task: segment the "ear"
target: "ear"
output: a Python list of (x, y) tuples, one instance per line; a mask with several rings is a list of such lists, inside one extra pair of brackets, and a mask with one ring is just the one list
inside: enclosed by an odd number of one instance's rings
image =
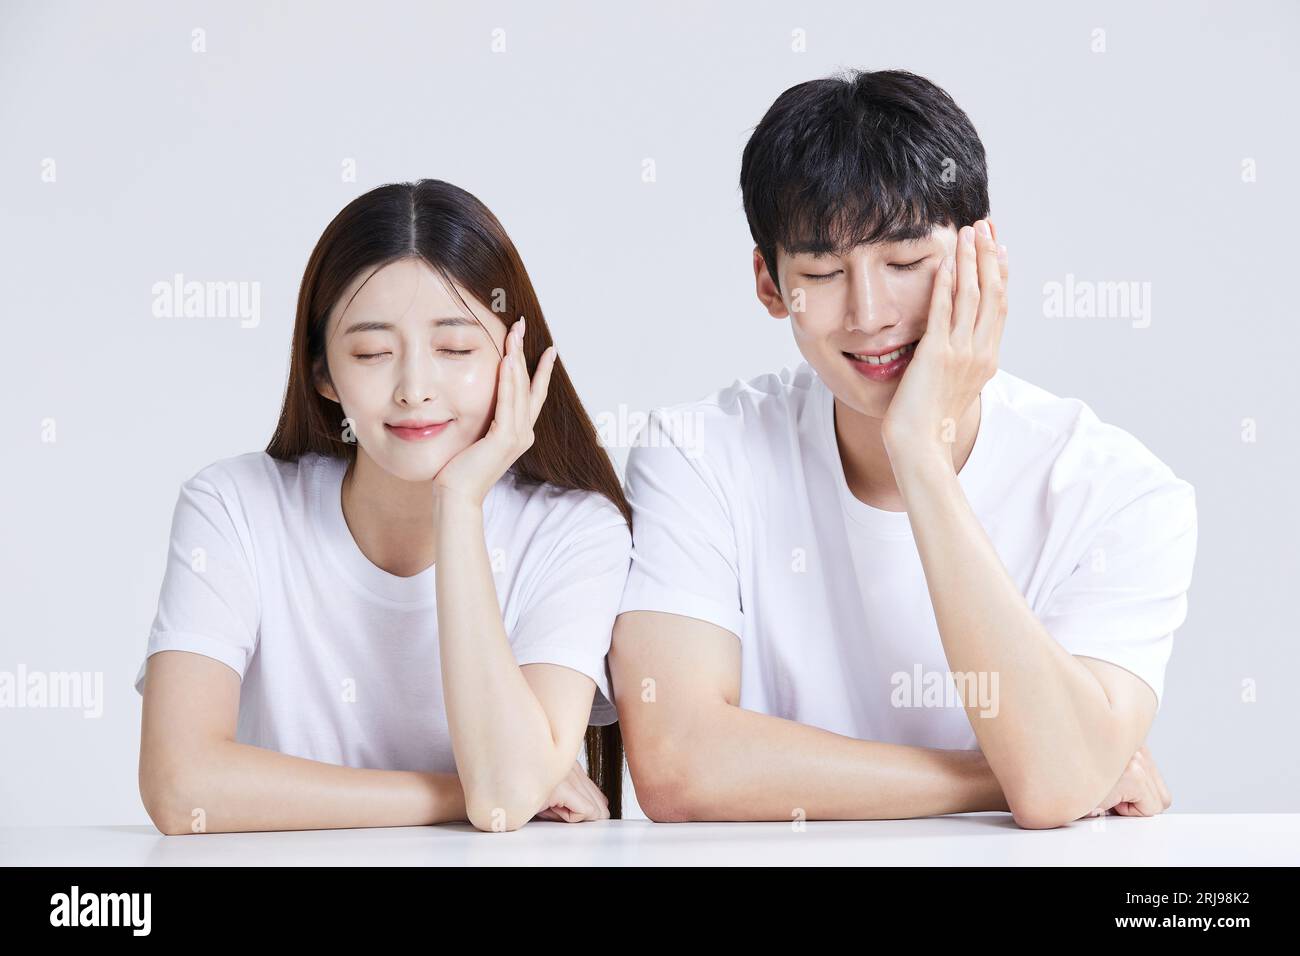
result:
[(756, 283), (756, 294), (759, 300), (773, 318), (781, 319), (789, 317), (789, 313), (781, 294), (770, 274), (765, 260), (759, 249), (755, 247), (753, 254), (753, 265)]
[(317, 392), (324, 397), (341, 405), (340, 401), (335, 391), (322, 361), (317, 360), (313, 367), (312, 377), (314, 386)]

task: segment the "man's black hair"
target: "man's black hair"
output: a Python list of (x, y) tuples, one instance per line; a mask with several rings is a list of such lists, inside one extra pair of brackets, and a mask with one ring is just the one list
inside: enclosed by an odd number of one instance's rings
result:
[(902, 70), (869, 72), (859, 71), (797, 84), (778, 97), (753, 132), (743, 152), (740, 185), (751, 233), (775, 283), (777, 246), (789, 253), (841, 253), (861, 243), (919, 239), (938, 225), (965, 226), (989, 215), (985, 149), (968, 117), (946, 92), (925, 78)]

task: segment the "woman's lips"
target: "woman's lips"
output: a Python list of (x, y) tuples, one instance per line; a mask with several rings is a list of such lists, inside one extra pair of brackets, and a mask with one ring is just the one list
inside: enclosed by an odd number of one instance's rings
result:
[(449, 425), (451, 420), (440, 423), (417, 427), (397, 426), (385, 423), (385, 428), (397, 437), (406, 441), (419, 441), (429, 439), (439, 434)]

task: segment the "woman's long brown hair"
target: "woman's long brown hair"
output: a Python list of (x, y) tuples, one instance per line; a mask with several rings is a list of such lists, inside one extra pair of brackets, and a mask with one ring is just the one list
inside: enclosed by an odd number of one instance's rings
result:
[[(310, 255), (300, 288), (285, 397), (277, 428), (266, 450), (276, 460), (295, 461), (306, 452), (355, 461), (356, 444), (343, 438), (341, 407), (316, 391), (317, 376), (329, 376), (325, 348), (327, 319), (349, 283), (362, 271), (417, 256), (440, 274), (455, 293), (458, 286), (500, 315), (508, 329), (521, 315), (527, 318), (523, 351), (530, 377), (552, 339), (535, 292), (519, 254), (495, 215), (468, 191), (439, 180), (424, 179), (416, 182), (383, 185), (352, 200), (328, 225)], [(534, 426), (534, 444), (515, 462), (514, 471), (522, 480), (599, 493), (615, 504), (631, 527), (631, 512), (614, 468), (561, 362), (555, 361), (546, 401)], [(585, 742), (589, 776), (608, 798), (611, 818), (620, 818), (623, 747), (618, 723), (603, 727), (588, 727)]]

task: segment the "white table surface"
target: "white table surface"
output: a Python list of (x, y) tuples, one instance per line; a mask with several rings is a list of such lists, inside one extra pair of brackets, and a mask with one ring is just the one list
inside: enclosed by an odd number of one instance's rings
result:
[(643, 820), (608, 821), (568, 824), (538, 820), (509, 833), (481, 833), (467, 824), (396, 828), (163, 835), (150, 826), (0, 827), (0, 866), (444, 865), (819, 865), (1098, 865), (1143, 866), (1300, 865), (1300, 814), (1165, 814), (1148, 818), (1119, 817), (1079, 821), (1057, 830), (1020, 830), (1006, 813), (977, 813), (909, 820), (877, 821), (810, 821), (799, 832), (789, 823), (708, 823), (658, 824)]

